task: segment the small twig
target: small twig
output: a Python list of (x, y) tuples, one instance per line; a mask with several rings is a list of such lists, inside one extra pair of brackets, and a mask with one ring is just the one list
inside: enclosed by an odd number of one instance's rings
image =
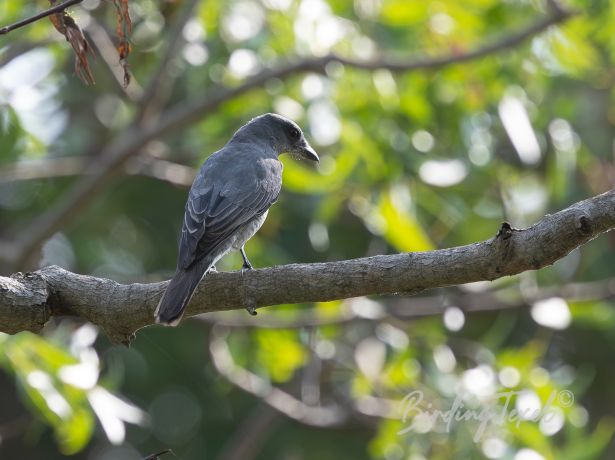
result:
[(51, 15), (62, 11), (69, 7), (82, 2), (84, 0), (67, 0), (67, 1), (58, 5), (52, 7), (47, 10), (37, 14), (31, 17), (17, 22), (8, 26), (0, 28), (0, 35), (3, 35), (41, 19)]
[(175, 455), (173, 451), (170, 449), (166, 449), (159, 452), (152, 454), (148, 455), (141, 460), (160, 460), (161, 455), (170, 454), (168, 453)]

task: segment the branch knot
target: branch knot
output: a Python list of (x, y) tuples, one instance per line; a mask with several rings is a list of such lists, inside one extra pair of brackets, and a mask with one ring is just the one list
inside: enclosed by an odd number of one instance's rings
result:
[(582, 234), (588, 236), (592, 235), (593, 231), (590, 218), (587, 215), (583, 214), (577, 219), (576, 226), (577, 230)]

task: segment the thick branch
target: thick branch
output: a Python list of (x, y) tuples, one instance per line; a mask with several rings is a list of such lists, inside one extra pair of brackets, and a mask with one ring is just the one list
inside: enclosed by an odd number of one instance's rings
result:
[(102, 150), (88, 169), (94, 174), (82, 178), (53, 206), (35, 221), (10, 244), (0, 245), (0, 254), (9, 268), (15, 269), (27, 261), (43, 242), (74, 219), (84, 207), (88, 205), (105, 186), (123, 164), (140, 152), (147, 143), (154, 139), (184, 127), (214, 113), (220, 105), (263, 85), (270, 79), (286, 79), (294, 75), (306, 72), (325, 73), (328, 64), (335, 63), (366, 70), (387, 69), (397, 72), (405, 72), (422, 69), (434, 69), (479, 58), (514, 47), (525, 40), (570, 17), (573, 13), (559, 9), (522, 30), (468, 52), (447, 54), (443, 56), (403, 60), (381, 59), (367, 62), (332, 54), (321, 57), (304, 58), (272, 69), (266, 69), (235, 88), (222, 87), (210, 89), (204, 97), (193, 101), (183, 101), (172, 108), (162, 117), (149, 124), (134, 123), (117, 141)]
[[(249, 305), (260, 307), (281, 304), (323, 301), (369, 295), (412, 294), (428, 289), (498, 278), (544, 267), (566, 256), (569, 252), (600, 234), (615, 228), (615, 189), (577, 204), (555, 214), (546, 216), (532, 227), (518, 231), (505, 222), (495, 237), (483, 242), (447, 249), (426, 252), (385, 255), (334, 262), (310, 264), (296, 264), (253, 270), (242, 276), (240, 272), (214, 273), (206, 275), (188, 308), (187, 316), (208, 312), (236, 309)], [(114, 342), (127, 342), (137, 329), (153, 323), (153, 313), (167, 282), (123, 285), (110, 280), (75, 274), (57, 267), (47, 267), (37, 272), (0, 279), (0, 331), (12, 333), (22, 330), (38, 331), (52, 315), (72, 315), (81, 317), (98, 325)]]

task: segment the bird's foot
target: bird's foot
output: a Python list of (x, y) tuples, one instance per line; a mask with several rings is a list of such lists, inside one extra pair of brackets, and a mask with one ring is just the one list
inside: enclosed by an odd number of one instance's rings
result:
[(248, 313), (252, 316), (256, 316), (257, 315), (256, 308), (256, 304), (255, 300), (251, 297), (249, 297), (245, 299), (245, 308)]
[(244, 262), (244, 263), (241, 270), (242, 276), (243, 278), (243, 276), (246, 271), (253, 270), (253, 266), (248, 262)]
[(244, 278), (244, 273), (249, 270), (253, 269), (252, 265), (249, 261), (242, 246), (240, 250), (244, 261), (241, 271), (242, 280), (246, 309), (248, 313), (252, 316), (256, 316), (256, 302), (252, 297), (247, 295), (247, 289)]

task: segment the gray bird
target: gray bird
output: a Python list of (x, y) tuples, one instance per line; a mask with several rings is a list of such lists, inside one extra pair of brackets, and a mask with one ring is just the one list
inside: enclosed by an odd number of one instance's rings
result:
[(253, 269), (244, 251), (244, 245), (262, 225), (266, 218), (270, 207), (277, 199), (281, 190), (283, 165), (277, 158), (282, 153), (290, 153), (297, 157), (318, 162), (320, 158), (306, 140), (301, 130), (296, 123), (279, 115), (270, 113), (256, 117), (238, 130), (224, 147), (210, 156), (203, 164), (191, 187), (186, 204), (176, 272), (159, 303), (155, 313), (156, 322), (174, 326), (178, 324), (199, 282), (221, 257), (232, 249), (240, 249), (244, 261), (242, 270)]

